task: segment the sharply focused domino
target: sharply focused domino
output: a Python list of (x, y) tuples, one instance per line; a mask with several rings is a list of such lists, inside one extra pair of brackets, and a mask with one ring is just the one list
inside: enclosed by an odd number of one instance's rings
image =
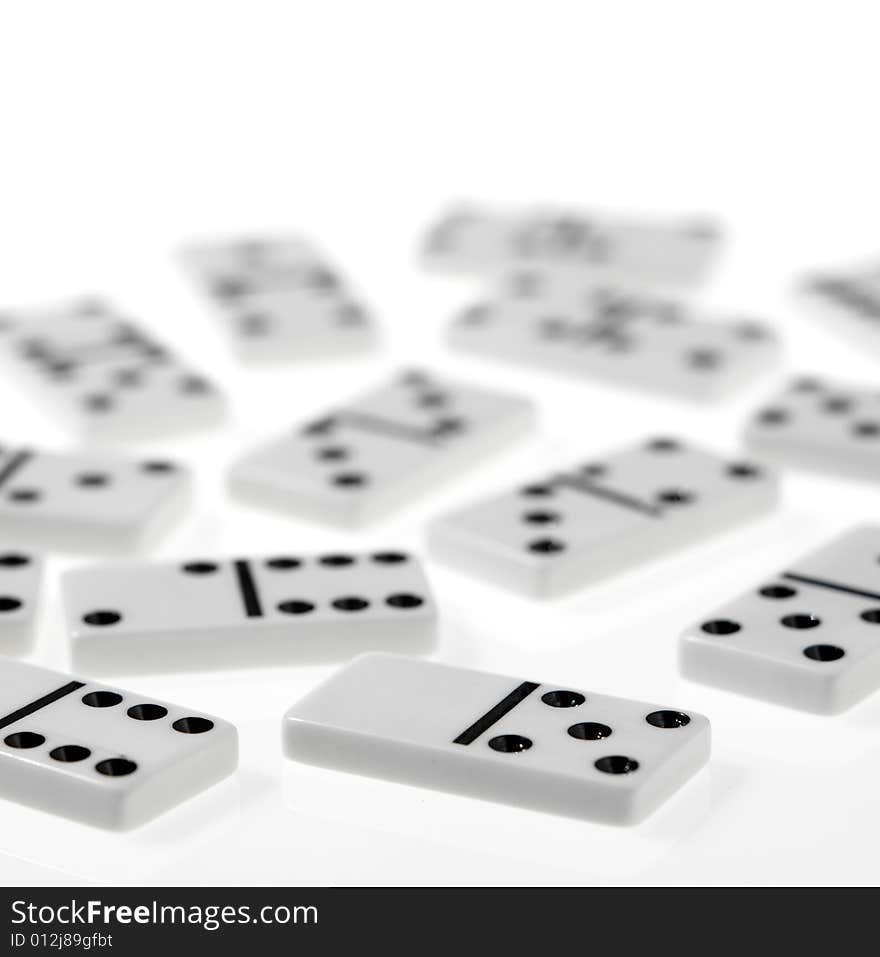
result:
[(0, 655), (18, 654), (28, 650), (32, 640), (43, 576), (43, 556), (18, 548), (10, 548), (4, 542), (0, 547)]
[(522, 269), (507, 278), (499, 298), (470, 307), (453, 322), (449, 336), (452, 345), (465, 351), (578, 377), (603, 379), (618, 384), (698, 399), (718, 398), (733, 392), (771, 368), (782, 354), (778, 338), (767, 325), (752, 320), (708, 321), (691, 308), (666, 298), (633, 293), (605, 285), (585, 285), (568, 277), (564, 280)]
[(822, 323), (830, 330), (849, 340), (859, 348), (880, 353), (880, 262), (858, 267), (826, 270), (812, 274), (805, 279), (798, 290), (798, 298), (807, 313)]
[(573, 266), (604, 279), (626, 279), (651, 285), (689, 286), (703, 279), (718, 256), (719, 232), (714, 224), (698, 218), (676, 220), (634, 219), (619, 215), (595, 214), (577, 210), (541, 209), (505, 211), (475, 206), (454, 207), (430, 229), (424, 251), (425, 264), (439, 271), (464, 274), (495, 272), (512, 266), (527, 265), (548, 267)]
[(283, 740), (286, 756), (307, 763), (606, 823), (635, 824), (661, 805), (707, 762), (710, 751), (710, 725), (703, 715), (561, 687), (390, 655), (372, 654), (359, 657), (293, 706), (283, 718)]
[(99, 827), (121, 830), (140, 825), (229, 775), (237, 767), (237, 733), (232, 724), (135, 693), (123, 691), (5, 658), (0, 663), (0, 797)]
[(193, 245), (184, 252), (184, 259), (199, 283), (217, 307), (236, 354), (244, 361), (274, 361), (356, 353), (370, 349), (377, 340), (375, 325), (363, 304), (340, 275), (314, 247), (300, 238), (291, 236), (244, 239)]
[(301, 514), (306, 518), (348, 525), (362, 524), (382, 516), (481, 459), (529, 429), (534, 417), (533, 403), (520, 397), (476, 388), (415, 371), (406, 373), (247, 455), (231, 468), (230, 489), (241, 499), (263, 506)]
[(790, 569), (765, 579), (760, 585), (722, 607), (685, 632), (680, 641), (681, 670), (686, 677), (731, 691), (795, 708), (826, 714), (840, 713), (880, 687), (880, 526), (864, 526), (852, 528), (825, 546), (794, 562)]
[(751, 451), (779, 465), (818, 471), (871, 481), (880, 481), (880, 394), (876, 390), (858, 389), (811, 376), (796, 379), (779, 394), (759, 409), (749, 422), (745, 434), (745, 444)]
[(118, 441), (193, 431), (220, 423), (225, 414), (225, 402), (216, 387), (204, 376), (180, 361), (170, 350), (101, 299), (83, 299), (66, 302), (57, 306), (4, 313), (0, 322), (0, 357), (60, 418), (92, 439)]
[(72, 454), (0, 447), (0, 538), (45, 548), (93, 553), (134, 551), (151, 545), (185, 512), (191, 497), (191, 479), (188, 470), (172, 462), (161, 460), (139, 461), (86, 454)]
[(429, 526), (429, 547), (435, 557), (465, 572), (532, 597), (555, 597), (604, 577), (761, 516), (775, 505), (778, 491), (776, 478), (762, 467), (742, 461), (725, 459), (674, 439), (659, 438), (595, 461), (585, 462), (440, 517)]
[(65, 615), (76, 667), (89, 671), (155, 671), (184, 668), (251, 667), (277, 663), (340, 660), (368, 650), (396, 650), (407, 653), (425, 652), (433, 645), (437, 613), (431, 591), (418, 560), (404, 552), (388, 550), (366, 554), (284, 555), (262, 558), (85, 567), (67, 573), (62, 580)]

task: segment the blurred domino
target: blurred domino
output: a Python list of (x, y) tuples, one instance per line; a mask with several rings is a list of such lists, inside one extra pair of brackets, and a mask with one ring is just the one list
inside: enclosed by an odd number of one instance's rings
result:
[(680, 644), (681, 671), (686, 677), (741, 694), (816, 713), (838, 714), (880, 688), (880, 526), (863, 526), (850, 529), (825, 546), (796, 561), (790, 569), (764, 579), (759, 586), (718, 609), (683, 634)]
[(225, 416), (225, 402), (216, 387), (207, 378), (179, 360), (172, 352), (102, 299), (79, 299), (40, 309), (5, 312), (0, 323), (0, 356), (21, 380), (64, 421), (90, 439), (113, 442), (166, 436), (198, 430), (220, 423)]
[(467, 386), (420, 372), (408, 372), (363, 395), (244, 457), (231, 468), (230, 487), (235, 496), (258, 505), (301, 514), (306, 518), (354, 526), (377, 519), (480, 460), (528, 430), (534, 418), (534, 404), (520, 397)]
[(293, 706), (283, 718), (283, 740), (286, 756), (302, 762), (604, 823), (636, 824), (666, 801), (709, 760), (711, 727), (703, 715), (536, 682), (389, 655), (370, 654), (357, 658)]
[(754, 464), (726, 459), (670, 438), (662, 438), (550, 475), (440, 517), (428, 527), (430, 553), (459, 570), (532, 597), (554, 597), (588, 585), (594, 581), (757, 518), (774, 507), (778, 493), (776, 477)]
[(150, 546), (184, 513), (190, 501), (191, 483), (189, 472), (181, 466), (164, 460), (133, 460), (86, 454), (55, 453), (23, 448), (0, 447), (0, 538), (43, 548), (94, 553), (132, 551)]
[(311, 245), (298, 237), (266, 237), (192, 245), (183, 253), (186, 264), (217, 308), (234, 350), (241, 360), (256, 362), (280, 361), (357, 353), (373, 348), (377, 340), (375, 325), (364, 306), (343, 279)]
[(586, 285), (570, 279), (561, 283), (550, 275), (522, 270), (508, 277), (499, 298), (470, 307), (451, 325), (449, 343), (463, 351), (519, 363), (544, 370), (695, 399), (716, 399), (734, 392), (773, 367), (782, 353), (777, 335), (766, 324), (750, 320), (710, 321), (692, 308), (666, 298), (636, 294), (609, 286)]
[(42, 586), (44, 567), (42, 556), (17, 548), (11, 548), (4, 544), (0, 548), (0, 654), (10, 655), (23, 653), (29, 650), (32, 640)]
[(702, 281), (717, 257), (720, 233), (712, 222), (696, 218), (673, 220), (638, 218), (573, 210), (542, 208), (506, 211), (478, 206), (459, 206), (448, 211), (429, 231), (424, 250), (424, 262), (429, 268), (448, 273), (475, 274), (497, 272), (513, 266), (572, 267), (599, 278), (626, 280), (652, 285), (689, 286)]
[(106, 829), (123, 830), (138, 826), (231, 774), (237, 766), (237, 733), (232, 724), (139, 694), (127, 692), (12, 660), (0, 661), (0, 797)]
[(798, 299), (808, 315), (812, 316), (831, 331), (850, 341), (861, 350), (868, 350), (880, 355), (880, 262), (862, 266), (818, 271), (806, 277), (798, 289)]
[(276, 663), (342, 660), (362, 651), (381, 649), (417, 653), (430, 650), (435, 636), (436, 606), (419, 561), (404, 552), (387, 550), (362, 555), (281, 556), (175, 563), (92, 566), (66, 573), (62, 593), (75, 666), (86, 671), (158, 671), (184, 668), (253, 667)]
[(751, 451), (778, 465), (817, 471), (870, 481), (880, 481), (880, 393), (874, 390), (853, 388), (814, 376), (805, 376), (796, 379), (755, 413), (746, 427), (745, 443)]

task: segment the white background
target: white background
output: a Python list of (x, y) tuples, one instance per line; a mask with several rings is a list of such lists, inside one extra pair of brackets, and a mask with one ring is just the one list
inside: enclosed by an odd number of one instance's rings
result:
[[(159, 556), (184, 556), (396, 545), (418, 547), (425, 519), (444, 508), (560, 463), (654, 433), (678, 433), (733, 452), (744, 416), (776, 384), (773, 376), (725, 405), (697, 407), (460, 358), (442, 348), (441, 331), (454, 306), (475, 293), (465, 284), (424, 276), (414, 262), (418, 234), (451, 198), (512, 202), (548, 200), (628, 210), (717, 213), (731, 237), (707, 298), (778, 322), (787, 339), (787, 366), (875, 383), (880, 366), (802, 319), (790, 304), (791, 281), (804, 267), (879, 251), (876, 6), (856, 3), (408, 2), (49, 2), (8, 0), (0, 6), (0, 300), (12, 306), (95, 289), (115, 297), (227, 385), (235, 421), (224, 432), (152, 446), (199, 465), (199, 507), (163, 544)], [(444, 615), (438, 659), (700, 710), (714, 721), (712, 766), (644, 825), (624, 831), (288, 764), (279, 755), (282, 711), (330, 671), (319, 667), (113, 679), (117, 683), (224, 716), (241, 727), (242, 761), (238, 776), (132, 835), (108, 835), (8, 804), (0, 805), (0, 880), (7, 884), (104, 882), (351, 884), (876, 882), (880, 855), (880, 694), (837, 719), (808, 716), (682, 682), (676, 675), (675, 643), (683, 626), (852, 521), (879, 518), (880, 492), (869, 486), (790, 474), (782, 507), (773, 517), (548, 606), (531, 604), (431, 565)], [(539, 397), (542, 423), (533, 437), (364, 535), (354, 536), (232, 505), (222, 495), (223, 470), (239, 450), (372, 383), (402, 362), (418, 362)], [(259, 372), (238, 368), (172, 255), (192, 235), (293, 227), (322, 242), (360, 285), (382, 319), (386, 344), (370, 358)], [(62, 446), (73, 439), (0, 380), (0, 431), (5, 439)], [(67, 666), (55, 578), (72, 560), (56, 559), (35, 661)]]

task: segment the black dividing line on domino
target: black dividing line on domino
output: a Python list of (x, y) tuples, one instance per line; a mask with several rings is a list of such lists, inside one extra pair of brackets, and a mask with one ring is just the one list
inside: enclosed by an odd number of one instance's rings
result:
[(14, 455), (9, 460), (0, 470), (0, 489), (34, 457), (34, 453), (28, 450), (22, 450)]
[(21, 720), (52, 704), (64, 697), (85, 686), (85, 682), (71, 681), (53, 691), (5, 716), (0, 719), (0, 729), (4, 728)]
[(822, 579), (814, 578), (790, 572), (784, 572), (781, 577), (798, 583), (831, 590), (880, 601), (880, 593), (869, 591)]
[(634, 496), (618, 491), (594, 484), (571, 475), (561, 475), (555, 480), (555, 484), (563, 486), (580, 493), (603, 499), (617, 505), (657, 518), (662, 517), (663, 509), (659, 506), (650, 504)]
[(347, 412), (343, 416), (344, 421), (357, 429), (421, 445), (435, 446), (438, 444), (435, 436), (425, 429), (415, 428), (376, 416), (361, 413)]
[(250, 562), (246, 560), (235, 560), (233, 565), (239, 587), (246, 616), (250, 618), (263, 616), (263, 610), (260, 598), (252, 572)]
[(532, 682), (523, 682), (473, 724), (455, 738), (453, 743), (465, 745), (469, 745), (476, 740), (486, 731), (511, 711), (540, 686)]

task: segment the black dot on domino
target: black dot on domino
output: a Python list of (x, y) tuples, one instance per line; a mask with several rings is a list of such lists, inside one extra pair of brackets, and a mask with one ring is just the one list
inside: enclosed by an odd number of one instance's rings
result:
[(524, 736), (513, 734), (506, 734), (491, 738), (488, 742), (489, 747), (496, 751), (504, 753), (521, 753), (531, 748), (533, 743), (531, 740)]
[(21, 553), (0, 553), (0, 567), (22, 567), (31, 564), (30, 557)]
[(82, 401), (87, 411), (94, 413), (103, 413), (112, 411), (114, 404), (112, 397), (105, 394), (96, 393), (85, 396)]
[(787, 423), (790, 418), (790, 414), (787, 410), (780, 407), (774, 407), (765, 409), (758, 413), (758, 420), (761, 424), (773, 426)]
[(361, 487), (368, 484), (368, 478), (365, 473), (353, 472), (336, 473), (331, 479), (332, 482), (336, 487), (344, 489), (353, 489)]
[(141, 470), (147, 474), (156, 475), (166, 474), (176, 471), (176, 466), (169, 462), (161, 460), (151, 460), (141, 464)]
[(91, 472), (78, 474), (75, 478), (75, 484), (80, 487), (89, 489), (105, 487), (110, 483), (110, 476), (105, 473)]
[(8, 499), (15, 504), (33, 504), (40, 501), (42, 494), (39, 489), (31, 488), (17, 488), (11, 490), (8, 495)]
[(696, 497), (694, 493), (684, 489), (674, 488), (660, 490), (657, 494), (657, 500), (665, 504), (676, 505), (683, 505), (692, 503)]
[(340, 611), (349, 612), (356, 612), (366, 609), (369, 605), (369, 601), (363, 598), (355, 596), (344, 596), (331, 601), (332, 607)]
[(132, 719), (143, 721), (150, 721), (157, 720), (166, 716), (168, 712), (164, 706), (153, 703), (144, 703), (131, 706), (126, 713)]
[(880, 436), (880, 423), (873, 421), (858, 421), (852, 427), (852, 432), (858, 438), (875, 438)]
[(352, 555), (341, 554), (332, 554), (321, 556), (318, 560), (321, 565), (327, 567), (345, 567), (354, 564), (356, 560)]
[(134, 772), (137, 768), (136, 762), (123, 758), (112, 758), (100, 761), (95, 766), (95, 770), (99, 773), (106, 776), (115, 777), (126, 776)]
[(522, 521), (529, 524), (554, 524), (560, 521), (561, 517), (558, 512), (537, 510), (524, 513), (522, 516)]
[(185, 563), (182, 567), (183, 573), (194, 575), (207, 575), (216, 573), (219, 569), (217, 563), (201, 561)]
[(309, 601), (303, 600), (287, 600), (280, 602), (277, 606), (277, 610), (284, 614), (295, 615), (307, 614), (315, 610), (315, 605)]
[(70, 763), (84, 760), (91, 755), (90, 749), (79, 745), (63, 745), (52, 749), (49, 753), (49, 757), (54, 760), (65, 763)]
[(665, 437), (661, 437), (650, 440), (646, 447), (649, 451), (657, 453), (669, 453), (676, 452), (681, 450), (681, 444), (677, 440)]
[(114, 610), (104, 609), (86, 613), (82, 618), (83, 622), (92, 626), (103, 627), (114, 625), (119, 623), (122, 619), (122, 615)]
[(45, 737), (35, 732), (25, 731), (12, 733), (4, 738), (4, 742), (7, 746), (18, 749), (28, 749), (41, 746), (45, 741)]
[(782, 625), (789, 628), (801, 630), (818, 627), (821, 623), (821, 619), (814, 615), (810, 614), (794, 614), (785, 616), (780, 620)]
[(374, 553), (371, 557), (372, 561), (381, 564), (388, 564), (393, 565), (405, 563), (409, 560), (409, 556), (405, 553), (401, 552), (387, 551)]
[(18, 610), (23, 606), (23, 602), (19, 599), (12, 596), (0, 596), (0, 613), (7, 613)]
[(265, 564), (267, 568), (274, 570), (292, 570), (300, 567), (302, 563), (300, 559), (290, 556), (276, 556), (266, 560)]

